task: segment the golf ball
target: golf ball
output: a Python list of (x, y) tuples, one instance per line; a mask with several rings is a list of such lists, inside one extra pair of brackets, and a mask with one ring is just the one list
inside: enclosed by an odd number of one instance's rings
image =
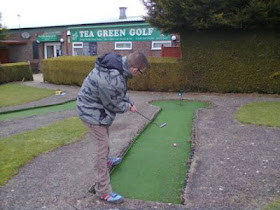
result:
[(172, 145), (175, 147), (177, 147), (177, 144), (175, 143)]

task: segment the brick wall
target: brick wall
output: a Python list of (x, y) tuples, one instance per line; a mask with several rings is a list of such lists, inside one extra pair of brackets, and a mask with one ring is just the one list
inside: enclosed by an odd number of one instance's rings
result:
[(181, 52), (180, 47), (176, 46), (172, 47), (166, 47), (162, 46), (161, 56), (164, 57), (171, 57), (180, 58), (181, 56)]
[(10, 45), (8, 46), (10, 57), (10, 61), (8, 62), (20, 62), (24, 61), (25, 62), (29, 61), (33, 61), (33, 55), (32, 42), (37, 40), (33, 33), (29, 39), (25, 39), (21, 38), (20, 33), (16, 33), (18, 34), (13, 34), (9, 36), (9, 39), (12, 40), (24, 41), (28, 43), (27, 44), (21, 45)]
[(102, 55), (109, 52), (114, 52), (119, 54), (123, 56), (127, 55), (132, 52), (137, 51), (144, 53), (146, 56), (153, 57), (160, 57), (161, 55), (161, 50), (151, 50), (151, 42), (147, 41), (149, 42), (132, 42), (132, 50), (115, 50), (115, 42), (97, 42), (97, 56)]

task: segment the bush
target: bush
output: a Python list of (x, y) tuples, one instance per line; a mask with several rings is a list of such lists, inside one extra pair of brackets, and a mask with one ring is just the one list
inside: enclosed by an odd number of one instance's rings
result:
[[(187, 32), (181, 35), (181, 50), (184, 57), (180, 60), (173, 58), (148, 58), (151, 64), (151, 68), (143, 75), (132, 80), (128, 80), (128, 87), (133, 90), (162, 91), (176, 91), (180, 90), (189, 91), (203, 91), (229, 93), (231, 92), (238, 93), (280, 93), (280, 36), (275, 32), (260, 32)], [(61, 57), (44, 60), (42, 64), (43, 68), (44, 78), (46, 81), (58, 84), (74, 84), (81, 85), (84, 79), (93, 68), (96, 57), (91, 57), (78, 56), (74, 57)]]
[[(77, 85), (82, 86), (83, 81), (90, 71), (94, 68), (94, 64), (97, 57), (77, 56), (65, 56), (61, 57), (48, 59), (42, 61), (42, 69), (45, 81), (52, 83), (58, 84)], [(149, 62), (151, 63), (151, 68), (143, 76), (135, 78), (132, 80), (128, 80), (128, 85), (130, 89), (137, 90), (155, 90), (162, 91), (177, 90), (181, 84), (180, 82), (182, 77), (181, 72), (177, 70), (180, 69), (180, 65), (177, 61), (177, 59), (171, 58), (149, 58)]]
[(19, 63), (14, 63), (4, 64), (0, 65), (0, 84), (17, 81), (21, 81), (23, 80), (27, 81), (29, 80), (33, 80), (33, 77), (32, 72), (28, 63), (22, 62), (17, 62)]
[(207, 32), (203, 33), (191, 32), (187, 32), (181, 35), (184, 67), (186, 70), (184, 81), (186, 88), (193, 91), (230, 92), (250, 93), (254, 92), (263, 93), (280, 93), (280, 78), (279, 74), (280, 60), (280, 39), (276, 32)]
[(93, 56), (61, 56), (63, 57), (52, 58), (43, 60), (42, 63), (42, 69), (44, 80), (45, 81), (56, 84), (73, 85), (77, 85), (81, 86), (83, 82), (83, 81), (90, 71), (94, 68), (94, 64), (97, 57)]
[(183, 89), (183, 72), (181, 66), (182, 66), (180, 60), (173, 58), (148, 58), (151, 65), (150, 69), (142, 76), (133, 78), (132, 80), (128, 80), (128, 87), (133, 90), (162, 91), (175, 91)]

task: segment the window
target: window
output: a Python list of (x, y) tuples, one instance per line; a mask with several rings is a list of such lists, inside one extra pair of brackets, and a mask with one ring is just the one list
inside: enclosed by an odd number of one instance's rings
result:
[(33, 55), (33, 59), (39, 59), (39, 43), (38, 45), (37, 41), (33, 41), (32, 43)]
[(73, 42), (73, 46), (72, 44), (73, 48), (73, 56), (82, 55), (83, 55), (83, 42)]
[(115, 50), (131, 50), (132, 48), (132, 42), (115, 42)]
[(152, 44), (152, 50), (161, 50), (162, 49), (162, 45), (166, 46), (167, 47), (171, 47), (171, 41), (153, 41)]
[(72, 46), (73, 46), (73, 56), (90, 56), (97, 55), (97, 43), (95, 42), (74, 42)]

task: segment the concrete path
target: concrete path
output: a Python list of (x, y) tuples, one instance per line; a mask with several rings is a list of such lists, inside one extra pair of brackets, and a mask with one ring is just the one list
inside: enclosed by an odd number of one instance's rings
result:
[[(91, 151), (92, 145), (88, 135), (76, 142), (39, 156), (22, 168), (5, 186), (0, 189), (0, 209), (113, 209), (149, 209), (153, 208), (170, 209), (257, 209), (267, 202), (280, 196), (280, 129), (261, 126), (244, 125), (235, 120), (233, 116), (238, 107), (246, 103), (260, 101), (280, 101), (280, 97), (271, 95), (244, 95), (222, 94), (186, 93), (183, 98), (187, 100), (197, 100), (210, 102), (212, 106), (207, 109), (199, 110), (196, 114), (193, 132), (195, 150), (188, 176), (187, 185), (184, 191), (184, 205), (167, 204), (126, 199), (122, 205), (107, 205), (88, 192), (92, 182), (91, 177), (92, 169), (91, 162), (92, 158)], [(118, 116), (110, 131), (111, 139), (111, 156), (122, 155), (137, 134), (148, 122), (140, 116), (132, 113), (127, 113)], [(16, 129), (9, 134), (3, 135), (2, 126), (5, 125), (6, 130), (16, 125), (23, 128), (17, 132), (34, 129), (33, 125), (39, 127), (64, 118), (68, 116), (76, 116), (74, 111), (27, 118), (23, 120), (15, 120), (0, 122), (1, 130), (0, 135), (6, 136), (17, 133)], [(147, 103), (152, 100), (173, 99), (177, 98), (175, 93), (130, 92), (130, 96), (137, 106), (140, 112), (152, 118), (159, 109)], [(26, 83), (26, 85), (65, 90), (74, 94), (78, 92), (78, 87), (59, 86), (35, 81)]]

